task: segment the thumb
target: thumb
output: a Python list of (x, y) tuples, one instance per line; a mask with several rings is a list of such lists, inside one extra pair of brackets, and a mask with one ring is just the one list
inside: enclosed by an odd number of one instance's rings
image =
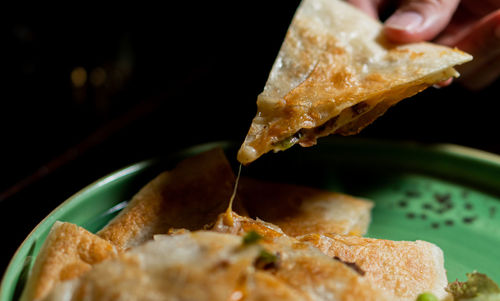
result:
[(458, 5), (459, 0), (405, 0), (402, 4), (385, 22), (384, 30), (388, 39), (396, 42), (400, 42), (404, 43), (430, 40), (437, 36), (447, 25), (451, 19)]

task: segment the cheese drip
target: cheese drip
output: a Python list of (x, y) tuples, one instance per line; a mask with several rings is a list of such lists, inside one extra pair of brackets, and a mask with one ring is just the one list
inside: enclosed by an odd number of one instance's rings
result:
[(233, 226), (234, 222), (232, 214), (232, 208), (233, 202), (236, 196), (238, 184), (239, 183), (242, 166), (241, 162), (239, 165), (238, 172), (235, 182), (234, 189), (229, 201), (229, 204), (224, 216), (224, 224), (228, 225), (229, 226)]

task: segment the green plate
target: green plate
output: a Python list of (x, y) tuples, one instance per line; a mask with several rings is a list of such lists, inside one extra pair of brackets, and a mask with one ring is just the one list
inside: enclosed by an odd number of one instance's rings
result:
[[(466, 272), (477, 270), (487, 274), (496, 281), (500, 283), (500, 157), (495, 155), (454, 145), (421, 145), (410, 143), (399, 143), (335, 137), (330, 139), (323, 139), (319, 145), (311, 148), (294, 147), (284, 152), (266, 155), (241, 170), (243, 175), (334, 190), (375, 200), (372, 222), (367, 236), (395, 240), (427, 240), (443, 248), (449, 280), (463, 279)], [(122, 209), (136, 191), (162, 170), (171, 168), (181, 159), (217, 146), (223, 147), (235, 168), (236, 145), (228, 142), (217, 142), (197, 146), (166, 157), (138, 163), (115, 172), (88, 186), (63, 203), (39, 224), (25, 240), (12, 259), (4, 275), (0, 289), (0, 301), (16, 300), (22, 288), (32, 262), (53, 223), (57, 220), (68, 221), (82, 226), (91, 231), (97, 231)]]

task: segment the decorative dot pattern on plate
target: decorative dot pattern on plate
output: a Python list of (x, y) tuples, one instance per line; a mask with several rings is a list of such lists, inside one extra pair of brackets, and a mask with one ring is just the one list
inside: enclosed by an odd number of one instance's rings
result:
[[(389, 178), (379, 177), (376, 182), (360, 192), (362, 196), (375, 200), (376, 204), (373, 210), (373, 221), (367, 236), (381, 238), (397, 240), (425, 240), (435, 243), (443, 249), (449, 281), (463, 277), (465, 272), (475, 270), (486, 273), (494, 278), (500, 277), (500, 264), (494, 267), (490, 265), (488, 261), (482, 261), (487, 256), (498, 257), (500, 247), (498, 239), (500, 235), (500, 214), (496, 214), (500, 207), (500, 203), (498, 197), (449, 181), (419, 174), (404, 173), (397, 175), (391, 174)], [(467, 258), (467, 261), (459, 261), (455, 258)]]

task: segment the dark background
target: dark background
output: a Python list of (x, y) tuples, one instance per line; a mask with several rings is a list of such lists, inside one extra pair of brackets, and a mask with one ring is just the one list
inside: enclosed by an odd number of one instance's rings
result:
[[(0, 178), (0, 228), (3, 234), (0, 267), (2, 272), (18, 246), (35, 225), (60, 203), (83, 187), (108, 173), (131, 163), (168, 153), (192, 145), (215, 140), (243, 140), (256, 110), (255, 100), (265, 84), (268, 74), (299, 1), (234, 1), (230, 4), (219, 2), (169, 4), (165, 7), (136, 6), (117, 9), (89, 7), (84, 11), (77, 7), (60, 12), (38, 13), (8, 22), (8, 31), (4, 41), (3, 72), (7, 79), (3, 80), (0, 105)], [(399, 104), (362, 132), (359, 136), (377, 139), (459, 144), (500, 153), (498, 117), (500, 89), (498, 82), (479, 92), (468, 91), (457, 84), (439, 90), (432, 88)], [(73, 82), (71, 75), (76, 70), (85, 70), (87, 76), (85, 82)]]

